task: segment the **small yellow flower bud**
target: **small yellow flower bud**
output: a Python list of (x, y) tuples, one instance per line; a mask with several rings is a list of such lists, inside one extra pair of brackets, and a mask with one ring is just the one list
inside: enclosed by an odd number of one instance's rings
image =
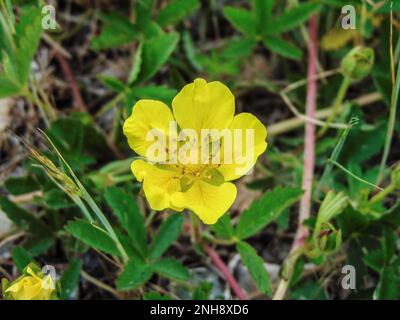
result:
[(3, 291), (5, 299), (12, 300), (50, 300), (55, 298), (55, 291), (56, 287), (54, 281), (50, 275), (44, 275), (36, 265), (30, 264), (25, 268), (23, 275), (11, 283), (5, 286)]
[(356, 82), (360, 81), (367, 76), (368, 76), (372, 69), (374, 64), (374, 53), (373, 49), (369, 48), (356, 47), (349, 52), (343, 59), (341, 63), (341, 71), (344, 76), (349, 78), (351, 81)]

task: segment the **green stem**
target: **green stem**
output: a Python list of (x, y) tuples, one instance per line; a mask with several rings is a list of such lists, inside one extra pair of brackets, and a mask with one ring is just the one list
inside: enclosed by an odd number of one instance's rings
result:
[(28, 90), (26, 90), (23, 95), (30, 101), (34, 104), (38, 106), (43, 113), (44, 117), (44, 121), (48, 127), (50, 122), (51, 121), (56, 119), (56, 115), (52, 107), (41, 101), (38, 97), (36, 93), (32, 93)]
[(120, 93), (110, 101), (101, 108), (95, 115), (96, 118), (100, 117), (102, 115), (113, 108), (114, 106), (125, 98), (125, 93), (121, 92), (123, 93)]
[(190, 213), (192, 228), (192, 240), (193, 244), (200, 244), (201, 240), (201, 233), (200, 228), (199, 221), (196, 215), (192, 212)]
[(380, 165), (379, 173), (376, 185), (379, 184), (383, 177), (386, 164), (389, 154), (392, 140), (395, 127), (397, 108), (398, 104), (400, 87), (400, 63), (398, 63), (397, 73), (396, 78), (396, 82), (394, 88), (392, 92), (391, 101), (390, 113), (389, 118), (383, 154)]
[(223, 239), (215, 238), (214, 236), (207, 232), (204, 232), (201, 234), (203, 238), (215, 244), (219, 245), (223, 245), (228, 246), (236, 244), (238, 241), (238, 240), (234, 238), (228, 239)]
[(351, 83), (351, 81), (348, 77), (344, 77), (335, 100), (331, 113), (327, 119), (325, 124), (320, 130), (318, 134), (318, 136), (323, 136), (326, 132), (340, 110), (344, 99), (348, 89)]
[(374, 197), (373, 196), (369, 202), (370, 204), (374, 204), (381, 201), (385, 198), (396, 189), (396, 185), (393, 183), (389, 185), (384, 189), (381, 192), (377, 193)]
[(93, 219), (90, 213), (87, 208), (84, 204), (79, 196), (73, 196), (73, 200), (78, 206), (81, 210), (86, 218), (91, 224), (93, 221)]
[(109, 222), (101, 210), (90, 195), (83, 186), (84, 185), (79, 185), (80, 189), (82, 190), (84, 199), (86, 200), (89, 206), (95, 213), (100, 221), (106, 229), (108, 233), (113, 240), (117, 248), (120, 252), (124, 262), (127, 263), (129, 259), (129, 258), (126, 252), (118, 238), (114, 230)]

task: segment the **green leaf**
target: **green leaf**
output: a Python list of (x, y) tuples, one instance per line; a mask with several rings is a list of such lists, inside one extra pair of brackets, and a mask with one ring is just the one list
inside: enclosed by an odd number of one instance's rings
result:
[(143, 46), (142, 43), (140, 43), (136, 50), (133, 60), (133, 65), (130, 73), (128, 79), (128, 84), (130, 84), (134, 83), (137, 79), (139, 75), (141, 69), (142, 63), (142, 50)]
[(125, 229), (132, 240), (135, 247), (145, 256), (147, 249), (147, 239), (144, 219), (137, 204), (133, 199), (133, 195), (129, 195), (124, 192), (120, 189), (115, 187), (111, 187), (106, 190), (105, 197), (108, 204), (112, 209), (114, 214), (116, 215), (120, 223)]
[(157, 72), (168, 59), (175, 49), (178, 43), (179, 39), (179, 34), (175, 32), (167, 34), (161, 35), (144, 41), (142, 51), (142, 62), (141, 69), (137, 78), (136, 82), (142, 82), (150, 78), (157, 73)]
[(101, 75), (97, 77), (106, 87), (117, 92), (123, 92), (125, 89), (125, 85), (123, 82), (116, 78), (111, 76)]
[(1, 82), (0, 91), (0, 98), (9, 97), (11, 97), (20, 94), (21, 90), (22, 90), (22, 86), (17, 83), (16, 82), (16, 81), (4, 75), (0, 74), (0, 84)]
[(6, 180), (4, 184), (5, 187), (8, 192), (13, 195), (19, 195), (35, 191), (39, 189), (39, 185), (35, 179), (30, 175), (23, 177), (11, 177)]
[(268, 33), (277, 34), (288, 31), (296, 27), (300, 24), (308, 19), (314, 12), (320, 8), (320, 5), (315, 3), (309, 2), (311, 3), (307, 3), (301, 4), (286, 12), (271, 21), (268, 26)]
[(380, 249), (376, 249), (378, 250), (373, 250), (367, 253), (362, 259), (365, 265), (367, 266), (376, 272), (379, 273), (382, 268), (383, 268), (384, 264), (384, 254), (382, 250)]
[(136, 2), (136, 6), (135, 10), (136, 16), (136, 21), (139, 28), (144, 34), (147, 37), (151, 37), (157, 34), (155, 23), (152, 20), (152, 13), (154, 5), (154, 0), (142, 0)]
[(200, 283), (196, 289), (194, 290), (192, 300), (208, 300), (210, 299), (210, 295), (213, 287), (213, 284), (208, 282), (200, 282)]
[(302, 51), (298, 48), (289, 42), (286, 41), (278, 37), (268, 36), (264, 39), (263, 43), (265, 47), (283, 56), (291, 59), (298, 60), (300, 59), (302, 55)]
[(48, 236), (52, 233), (44, 222), (25, 210), (19, 207), (5, 197), (0, 197), (0, 206), (9, 219), (14, 222), (17, 227), (23, 230), (28, 231), (32, 234), (43, 236)]
[(16, 31), (14, 35), (14, 41), (17, 47), (13, 56), (12, 59), (17, 72), (17, 77), (22, 85), (26, 85), (28, 81), (28, 77), (31, 63), (37, 50), (40, 41), (42, 30), (41, 21), (42, 23), (42, 16), (39, 7), (28, 6), (22, 7), (22, 11), (19, 22), (16, 26)]
[(231, 239), (234, 235), (234, 231), (231, 220), (230, 215), (226, 212), (214, 225), (210, 225), (211, 230), (215, 232), (218, 236), (222, 238)]
[(374, 292), (374, 299), (383, 300), (393, 300), (398, 298), (400, 294), (400, 260), (398, 260), (396, 264), (390, 266), (386, 266), (381, 269), (380, 275), (379, 282)]
[(118, 290), (128, 290), (137, 289), (150, 279), (153, 273), (153, 267), (140, 261), (136, 260), (131, 260), (127, 265), (124, 270), (120, 275), (117, 280), (117, 286)]
[(143, 295), (143, 299), (146, 300), (172, 300), (172, 298), (171, 297), (167, 295), (163, 295), (158, 292), (154, 291), (150, 291), (152, 292), (148, 292)]
[(299, 188), (281, 188), (279, 187), (270, 192), (266, 192), (262, 197), (262, 198), (252, 204), (250, 208), (243, 213), (236, 227), (235, 234), (240, 239), (245, 239), (253, 235), (273, 221), (287, 208), (299, 200), (302, 194), (302, 190)]
[(170, 246), (178, 237), (181, 231), (182, 226), (183, 222), (183, 218), (182, 214), (173, 214), (163, 222), (160, 227), (158, 232), (155, 237), (153, 241), (149, 256), (150, 259), (155, 259), (161, 256)]
[(109, 254), (113, 255), (120, 256), (120, 253), (117, 248), (115, 244), (109, 235), (103, 230), (98, 227), (83, 220), (75, 220), (68, 223), (66, 227), (67, 231), (87, 245), (94, 248), (102, 251)]
[(113, 13), (107, 15), (103, 14), (99, 17), (103, 23), (103, 27), (100, 35), (96, 37), (91, 40), (90, 47), (94, 50), (99, 50), (113, 48), (129, 43), (137, 39), (139, 34), (136, 26), (131, 23), (128, 18), (119, 14)]
[(151, 86), (129, 88), (127, 94), (128, 98), (133, 101), (128, 105), (133, 105), (137, 100), (144, 99), (149, 99), (160, 100), (168, 105), (170, 105), (173, 99), (177, 92), (177, 89), (169, 88), (165, 86)]
[(225, 17), (237, 30), (241, 32), (246, 36), (252, 38), (256, 37), (257, 31), (256, 19), (252, 13), (247, 10), (233, 7), (227, 6), (223, 8), (223, 13)]
[(247, 268), (255, 283), (258, 289), (264, 294), (271, 295), (272, 291), (269, 276), (265, 268), (264, 264), (264, 260), (259, 256), (254, 248), (245, 242), (241, 241), (237, 243), (236, 247), (241, 257), (242, 261)]
[(61, 290), (60, 295), (60, 299), (64, 300), (69, 299), (71, 295), (77, 286), (79, 281), (81, 268), (81, 264), (79, 260), (73, 260), (70, 264), (67, 269), (65, 269), (61, 277), (60, 282)]
[(221, 56), (225, 58), (244, 58), (250, 55), (257, 45), (257, 44), (256, 40), (245, 38), (241, 38), (243, 39), (237, 39), (230, 41), (230, 43), (225, 47), (221, 53)]
[(198, 59), (198, 58), (196, 54), (196, 49), (194, 45), (193, 41), (189, 32), (185, 31), (183, 34), (182, 39), (183, 43), (183, 47), (185, 51), (187, 59), (196, 71), (200, 71), (204, 68)]
[(27, 265), (33, 261), (33, 258), (31, 254), (25, 249), (22, 247), (18, 246), (13, 248), (12, 253), (12, 257), (15, 264), (19, 272), (22, 273), (24, 269)]
[[(341, 155), (339, 159), (341, 163), (345, 164), (350, 161), (353, 162), (360, 163), (369, 159), (373, 156), (381, 152), (385, 141), (386, 127), (387, 121), (377, 122), (373, 128), (361, 125), (353, 127), (349, 134), (346, 142), (342, 150)], [(360, 117), (360, 123), (362, 120)]]
[(81, 170), (83, 166), (93, 163), (101, 158), (105, 158), (109, 157), (109, 150), (104, 137), (90, 116), (86, 113), (82, 113), (76, 112), (66, 117), (60, 118), (52, 122), (46, 133), (69, 164), (74, 170)]
[(164, 8), (162, 8), (157, 16), (156, 21), (161, 27), (166, 27), (166, 26), (175, 24), (181, 20), (188, 16), (195, 10), (198, 8), (199, 4), (198, 0), (173, 0), (167, 4)]
[(396, 254), (397, 248), (397, 238), (395, 234), (390, 228), (387, 227), (383, 229), (382, 247), (383, 251), (384, 261), (387, 265), (391, 263), (392, 259)]
[(59, 209), (70, 208), (74, 206), (75, 206), (75, 204), (71, 199), (71, 198), (65, 196), (65, 193), (61, 190), (57, 188), (58, 189), (52, 189), (46, 192), (45, 193), (43, 199), (45, 203), (46, 206), (51, 209)]
[(274, 0), (252, 0), (252, 5), (254, 14), (256, 18), (257, 24), (257, 28), (258, 34), (262, 35), (266, 33), (267, 31), (266, 29), (271, 18), (272, 10), (274, 2)]
[(166, 277), (178, 280), (187, 280), (190, 276), (188, 269), (182, 265), (179, 261), (173, 258), (168, 258), (160, 260), (153, 264), (154, 270), (156, 272), (165, 277)]

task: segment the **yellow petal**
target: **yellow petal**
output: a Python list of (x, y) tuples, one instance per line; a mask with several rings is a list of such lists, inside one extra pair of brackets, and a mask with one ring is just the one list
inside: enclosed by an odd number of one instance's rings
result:
[(171, 196), (176, 192), (180, 191), (180, 182), (178, 173), (173, 166), (162, 165), (158, 166), (154, 165), (142, 160), (135, 160), (131, 166), (132, 171), (138, 181), (143, 181), (143, 190), (151, 208), (154, 210), (162, 210), (168, 208), (178, 211), (182, 211), (182, 208), (172, 205), (171, 200)]
[[(218, 171), (224, 176), (226, 182), (237, 179), (247, 173), (252, 169), (258, 158), (266, 149), (267, 145), (266, 141), (267, 131), (264, 125), (256, 117), (249, 113), (240, 113), (234, 117), (230, 127), (232, 131), (232, 141), (230, 142), (224, 140), (221, 151), (221, 158), (226, 149), (228, 154), (231, 153), (231, 161), (224, 158), (221, 165), (218, 167)], [(247, 139), (246, 129), (253, 129), (253, 141)], [(241, 148), (240, 145), (237, 140), (241, 140)]]
[(151, 100), (140, 100), (135, 104), (131, 116), (124, 122), (123, 131), (128, 140), (128, 144), (135, 152), (141, 156), (146, 157), (146, 152), (150, 146), (159, 141), (155, 138), (151, 140), (150, 132), (162, 135), (168, 140), (169, 133), (176, 135), (175, 129), (170, 132), (169, 128), (170, 122), (174, 121), (172, 113), (169, 107), (165, 104), (159, 101)]
[(174, 193), (172, 196), (172, 201), (175, 206), (191, 209), (205, 224), (214, 224), (225, 213), (226, 213), (236, 198), (237, 189), (233, 183), (224, 183), (218, 186), (213, 185), (201, 180), (197, 180), (187, 191)]
[(35, 281), (30, 284), (26, 284), (23, 289), (20, 299), (23, 300), (35, 300), (39, 299), (43, 292), (48, 290), (43, 289), (41, 281)]
[(41, 279), (38, 279), (32, 276), (25, 276), (16, 281), (16, 282), (6, 289), (6, 293), (10, 293), (13, 299), (20, 300), (30, 300), (35, 299), (36, 296), (39, 295), (42, 289), (42, 284)]
[(181, 129), (195, 129), (198, 133), (202, 129), (220, 129), (227, 128), (230, 124), (233, 118), (235, 107), (234, 97), (230, 90), (225, 85), (220, 82), (216, 81), (208, 83), (202, 79), (197, 79), (192, 83), (187, 85), (177, 94), (173, 100), (172, 105), (174, 115)]

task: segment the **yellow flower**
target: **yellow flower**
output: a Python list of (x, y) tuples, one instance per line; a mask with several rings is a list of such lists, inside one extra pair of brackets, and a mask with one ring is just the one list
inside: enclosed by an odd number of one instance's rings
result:
[(5, 290), (5, 298), (13, 300), (51, 300), (54, 292), (55, 292), (55, 284), (53, 280), (50, 275), (44, 275), (40, 272), (36, 272), (33, 270), (33, 266), (29, 265), (24, 272), (25, 274), (20, 277), (10, 284)]
[(193, 83), (186, 85), (173, 99), (172, 110), (162, 102), (151, 100), (140, 100), (135, 104), (131, 115), (124, 123), (123, 130), (130, 146), (142, 159), (133, 161), (131, 169), (138, 181), (143, 182), (144, 193), (152, 209), (159, 210), (170, 208), (176, 211), (191, 210), (206, 224), (214, 224), (230, 207), (235, 200), (237, 191), (235, 186), (231, 181), (239, 178), (250, 171), (259, 157), (267, 148), (266, 140), (267, 132), (265, 127), (256, 117), (249, 113), (241, 113), (235, 116), (235, 103), (233, 94), (225, 85), (217, 81), (207, 83), (204, 79), (196, 79)]

